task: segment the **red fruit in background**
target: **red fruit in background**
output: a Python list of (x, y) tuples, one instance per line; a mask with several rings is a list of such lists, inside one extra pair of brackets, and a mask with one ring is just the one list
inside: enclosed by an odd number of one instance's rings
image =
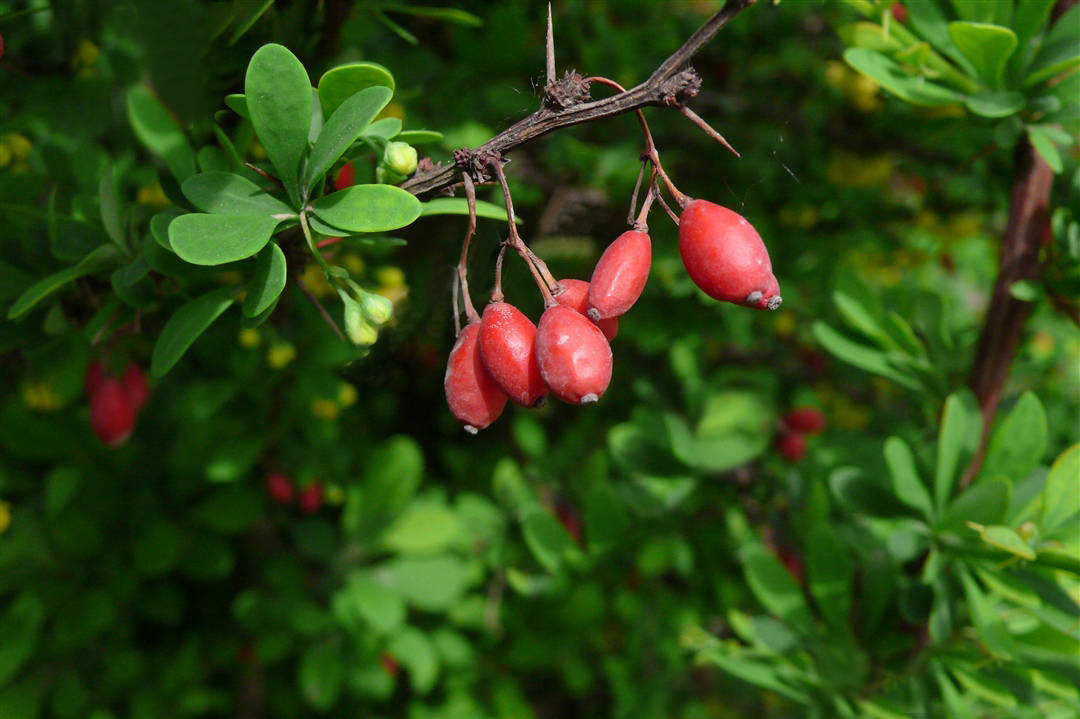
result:
[(894, 19), (902, 23), (907, 22), (909, 13), (906, 7), (901, 2), (894, 2), (890, 9)]
[(719, 205), (703, 200), (693, 200), (680, 215), (679, 234), (680, 250), (684, 264), (692, 280), (707, 294), (715, 299), (762, 309), (777, 309), (782, 302), (767, 250), (759, 234), (741, 215)]
[(800, 407), (789, 410), (781, 416), (781, 420), (788, 429), (811, 434), (815, 434), (824, 430), (826, 426), (826, 417), (819, 409), (811, 407)]
[[(562, 279), (556, 285), (561, 291), (553, 296), (557, 302), (578, 312), (585, 316), (588, 308), (588, 295), (590, 283), (576, 279)], [(618, 334), (618, 321), (616, 317), (595, 322), (609, 342)]]
[(347, 161), (339, 170), (335, 177), (334, 184), (335, 190), (340, 190), (355, 184), (355, 170), (352, 161)]
[(556, 505), (555, 512), (556, 517), (560, 523), (577, 544), (581, 544), (582, 538), (582, 525), (581, 518), (578, 512), (567, 504), (560, 503)]
[(4, 53), (4, 40), (2, 34), (0, 34), (0, 58), (2, 58)]
[(448, 405), (453, 415), (465, 425), (466, 431), (474, 434), (492, 423), (502, 413), (508, 397), (486, 371), (481, 360), (478, 341), (481, 324), (475, 321), (463, 329), (450, 353), (444, 380), (444, 387)]
[(783, 432), (777, 437), (776, 444), (776, 448), (783, 458), (791, 462), (799, 462), (805, 457), (807, 450), (807, 444), (805, 435), (799, 432)]
[(117, 447), (125, 443), (133, 431), (135, 422), (135, 407), (128, 392), (120, 381), (106, 376), (90, 398), (90, 420), (92, 429), (102, 443), (110, 447)]
[(88, 365), (84, 380), (84, 386), (86, 394), (91, 397), (99, 390), (106, 377), (106, 371), (103, 363), (99, 361), (93, 361)]
[(384, 671), (392, 678), (396, 677), (400, 669), (400, 665), (393, 655), (388, 652), (383, 652), (379, 657), (380, 664)]
[(804, 565), (802, 559), (794, 551), (787, 549), (780, 549), (778, 553), (779, 558), (789, 572), (798, 583), (802, 585), (804, 578)]
[(548, 391), (540, 375), (535, 352), (536, 327), (529, 318), (507, 302), (491, 302), (484, 309), (478, 338), (479, 352), (483, 364), (488, 374), (510, 399), (519, 404), (528, 407), (535, 407)]
[(147, 377), (143, 370), (137, 365), (133, 363), (127, 366), (125, 370), (121, 381), (131, 397), (136, 413), (144, 406), (148, 399), (149, 395), (149, 387)]
[(575, 404), (596, 402), (603, 394), (610, 383), (613, 361), (610, 346), (600, 329), (586, 317), (566, 306), (556, 305), (545, 310), (539, 323), (536, 340), (536, 353), (541, 375), (552, 392), (562, 400)]
[(295, 497), (295, 487), (286, 475), (280, 472), (276, 472), (269, 475), (266, 480), (266, 486), (267, 492), (272, 500), (281, 505), (286, 505), (291, 504)]
[(648, 233), (632, 230), (623, 233), (607, 247), (594, 268), (589, 284), (587, 315), (594, 320), (608, 319), (622, 315), (637, 301), (647, 281), (651, 264), (651, 241)]
[(300, 508), (304, 513), (311, 514), (318, 512), (322, 505), (323, 501), (323, 486), (321, 482), (315, 481), (300, 491), (298, 498), (298, 504)]

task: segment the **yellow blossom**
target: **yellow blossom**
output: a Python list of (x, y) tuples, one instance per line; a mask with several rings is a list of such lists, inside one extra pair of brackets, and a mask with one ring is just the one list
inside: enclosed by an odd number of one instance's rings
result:
[(355, 403), (358, 397), (357, 391), (353, 385), (347, 382), (341, 382), (338, 389), (337, 402), (343, 408), (349, 407)]
[(296, 356), (296, 348), (290, 343), (276, 343), (269, 348), (267, 355), (267, 363), (274, 369), (282, 369), (293, 361)]
[(44, 412), (50, 412), (59, 409), (62, 405), (62, 399), (50, 385), (40, 381), (29, 381), (23, 385), (23, 398), (26, 405), (32, 409)]
[(0, 501), (0, 534), (2, 534), (10, 527), (11, 521), (11, 504), (5, 501)]
[(157, 208), (169, 205), (170, 201), (159, 183), (155, 183), (141, 187), (137, 192), (136, 201), (140, 204), (146, 205)]
[(238, 340), (241, 345), (246, 348), (255, 348), (260, 342), (260, 337), (258, 331), (253, 328), (246, 328), (241, 330), (238, 336)]
[(337, 418), (339, 414), (339, 407), (337, 403), (331, 400), (323, 398), (316, 398), (311, 401), (310, 406), (311, 413), (316, 417), (327, 420), (333, 420)]
[(317, 264), (312, 263), (307, 265), (300, 279), (303, 285), (316, 297), (321, 299), (334, 294), (334, 290), (329, 283), (321, 269)]

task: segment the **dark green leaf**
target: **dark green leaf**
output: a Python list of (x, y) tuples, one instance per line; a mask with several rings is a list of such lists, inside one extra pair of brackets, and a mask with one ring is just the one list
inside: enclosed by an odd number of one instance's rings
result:
[(9, 320), (15, 320), (22, 317), (41, 301), (67, 284), (81, 277), (98, 272), (114, 263), (121, 257), (115, 246), (103, 245), (92, 252), (77, 264), (41, 279), (23, 292), (8, 310), (7, 316)]
[(181, 259), (196, 265), (217, 265), (240, 260), (253, 256), (265, 247), (280, 220), (272, 215), (194, 214), (179, 215), (169, 226), (169, 239), (171, 247)]
[(1024, 87), (1032, 87), (1066, 71), (1080, 65), (1080, 43), (1077, 38), (1077, 29), (1080, 25), (1080, 6), (1073, 5), (1065, 14), (1058, 18), (1050, 32), (1044, 38), (1035, 56), (1027, 70), (1028, 74), (1024, 81)]
[(1034, 40), (1044, 27), (1056, 0), (1019, 0), (1015, 10), (1013, 21), (1011, 26), (1018, 39), (1017, 50), (1010, 59), (1010, 74), (1014, 77), (1023, 76), (1023, 72), (1034, 54), (1035, 46)]
[(1002, 521), (1009, 504), (1012, 485), (1003, 477), (985, 477), (978, 480), (954, 499), (940, 522), (941, 528), (956, 529), (963, 527), (966, 522), (970, 521), (982, 524), (990, 524)]
[(885, 353), (853, 341), (822, 321), (815, 321), (812, 327), (813, 334), (827, 351), (839, 358), (866, 371), (881, 375), (909, 389), (918, 390), (923, 386), (919, 381), (901, 372), (890, 364)]
[(195, 155), (182, 129), (173, 117), (145, 87), (140, 85), (131, 88), (127, 94), (127, 112), (129, 121), (137, 137), (153, 153), (163, 158), (170, 171), (177, 181), (181, 182), (194, 173), (196, 168), (196, 160)]
[(758, 601), (769, 611), (799, 631), (807, 634), (812, 631), (812, 619), (799, 586), (778, 559), (759, 544), (753, 543), (744, 546), (739, 550), (748, 584)]
[(124, 220), (122, 216), (117, 195), (115, 171), (111, 165), (107, 165), (102, 173), (99, 183), (99, 200), (102, 223), (109, 237), (122, 251), (127, 252), (124, 224)]
[(834, 471), (829, 478), (829, 485), (832, 492), (843, 504), (854, 511), (878, 517), (887, 517), (904, 516), (912, 513), (897, 502), (893, 494), (877, 481), (865, 477), (858, 469), (851, 467), (841, 467)]
[(919, 511), (932, 522), (935, 515), (934, 504), (929, 492), (919, 475), (914, 456), (909, 447), (903, 440), (897, 437), (890, 437), (885, 441), (884, 452), (892, 480), (892, 486), (895, 493), (905, 504)]
[(854, 563), (847, 548), (830, 527), (823, 524), (814, 524), (807, 537), (806, 567), (808, 587), (821, 614), (830, 628), (835, 632), (846, 634), (850, 632), (849, 616), (852, 606), (852, 595)]
[(28, 590), (20, 594), (8, 604), (6, 611), (0, 617), (0, 631), (5, 639), (0, 644), (0, 686), (7, 686), (36, 650), (39, 638), (39, 633), (45, 619), (45, 607), (35, 593)]
[(322, 129), (311, 151), (305, 173), (305, 183), (310, 191), (323, 177), (330, 168), (352, 144), (389, 101), (393, 91), (388, 87), (375, 86), (364, 89), (345, 100), (333, 113)]
[(238, 39), (243, 36), (274, 3), (274, 0), (245, 0), (238, 4), (237, 13), (233, 19), (233, 30), (229, 39), (229, 45), (235, 44)]
[(414, 195), (397, 187), (388, 185), (356, 185), (318, 199), (312, 205), (313, 211), (323, 222), (350, 232), (381, 232), (408, 226), (420, 215), (421, 204)]
[(252, 215), (263, 214), (296, 217), (296, 212), (285, 203), (268, 194), (252, 182), (241, 176), (230, 172), (212, 171), (193, 175), (182, 183), (182, 191), (195, 207), (207, 213), (242, 215)]
[(319, 711), (329, 711), (336, 703), (343, 683), (345, 662), (336, 643), (324, 642), (307, 648), (300, 656), (298, 674), (298, 682), (302, 696), (307, 703)]
[(249, 63), (245, 81), (245, 97), (251, 121), (257, 135), (293, 202), (299, 204), (299, 169), (301, 160), (308, 147), (308, 136), (311, 123), (313, 99), (307, 72), (297, 58), (285, 47), (275, 44), (266, 44), (256, 52)]
[(380, 6), (382, 10), (441, 20), (471, 27), (480, 27), (483, 23), (479, 17), (463, 10), (455, 8), (432, 7), (391, 3), (381, 3)]
[(1038, 398), (1029, 391), (1023, 394), (994, 432), (989, 442), (981, 472), (986, 475), (1002, 475), (1018, 481), (1026, 477), (1039, 463), (1046, 450), (1048, 439), (1048, 426), (1045, 412)]
[(336, 67), (323, 74), (318, 83), (318, 94), (325, 116), (331, 116), (337, 109), (346, 100), (362, 90), (375, 86), (388, 87), (392, 92), (395, 88), (393, 76), (384, 66), (369, 62), (359, 62)]
[(934, 493), (935, 505), (939, 510), (948, 505), (958, 475), (975, 453), (981, 436), (982, 425), (981, 414), (978, 404), (970, 390), (966, 389), (952, 394), (946, 400), (938, 440), (938, 451), (934, 482)]
[(276, 302), (286, 283), (287, 273), (286, 257), (276, 242), (270, 242), (258, 255), (255, 272), (247, 286), (247, 293), (242, 304), (243, 314), (248, 318), (258, 316)]
[(526, 544), (540, 565), (552, 573), (557, 572), (567, 554), (575, 549), (573, 541), (567, 532), (554, 516), (539, 506), (528, 506), (522, 513), (521, 518), (522, 529)]
[(221, 288), (210, 292), (189, 302), (177, 310), (170, 318), (162, 330), (155, 345), (151, 362), (151, 374), (155, 377), (161, 377), (170, 370), (200, 334), (206, 330), (234, 301), (233, 293), (230, 288)]
[(955, 45), (973, 65), (978, 76), (990, 87), (997, 88), (1001, 86), (1006, 63), (1017, 45), (1017, 38), (1010, 28), (983, 23), (962, 21), (949, 23), (948, 32)]
[(182, 532), (174, 525), (160, 518), (146, 528), (132, 545), (132, 564), (139, 573), (148, 577), (161, 575), (171, 570), (178, 562), (184, 548), (184, 537)]
[(225, 98), (225, 104), (231, 109), (243, 118), (249, 118), (246, 98), (244, 94), (240, 93), (229, 94)]

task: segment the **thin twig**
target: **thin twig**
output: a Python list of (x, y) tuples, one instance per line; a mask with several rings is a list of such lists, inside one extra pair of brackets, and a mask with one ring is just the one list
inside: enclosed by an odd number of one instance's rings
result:
[(333, 330), (340, 340), (347, 341), (344, 334), (332, 317), (316, 296), (311, 291), (303, 281), (299, 275), (295, 275), (296, 283), (315, 307), (323, 319)]
[(529, 249), (521, 239), (517, 231), (511, 195), (502, 166), (502, 161), (497, 158), (490, 163), (502, 188), (509, 226), (509, 236), (507, 243), (522, 257), (529, 269), (544, 299), (545, 307), (550, 307), (556, 304), (551, 291), (558, 283), (547, 269), (546, 264)]

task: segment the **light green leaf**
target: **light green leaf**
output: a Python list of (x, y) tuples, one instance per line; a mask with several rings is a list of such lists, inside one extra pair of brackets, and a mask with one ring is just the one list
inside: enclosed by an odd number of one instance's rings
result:
[(214, 290), (191, 301), (179, 308), (170, 318), (162, 330), (154, 347), (151, 363), (151, 374), (155, 377), (161, 377), (169, 371), (197, 338), (201, 334), (234, 302), (233, 291), (227, 287)]
[(406, 626), (390, 640), (387, 650), (409, 673), (410, 684), (416, 693), (422, 695), (426, 694), (433, 688), (438, 677), (439, 667), (438, 656), (434, 646), (425, 633), (416, 627)]
[(247, 293), (242, 304), (243, 315), (250, 318), (258, 316), (276, 302), (286, 283), (287, 277), (286, 257), (276, 242), (270, 242), (258, 255), (255, 272), (247, 286)]
[(243, 118), (249, 118), (246, 97), (243, 93), (234, 93), (226, 96), (224, 101), (227, 106)]
[(813, 334), (826, 350), (840, 359), (864, 370), (887, 378), (908, 389), (921, 390), (922, 386), (920, 382), (912, 377), (901, 372), (891, 365), (884, 353), (853, 341), (820, 320), (813, 323), (812, 330)]
[(1011, 498), (1011, 484), (1006, 478), (998, 476), (982, 477), (955, 498), (945, 513), (940, 523), (940, 528), (959, 528), (969, 521), (981, 524), (992, 524), (1003, 520)]
[(952, 41), (948, 31), (948, 24), (947, 19), (936, 1), (920, 1), (904, 4), (908, 12), (911, 25), (919, 36), (927, 40), (939, 51), (950, 58), (957, 64), (964, 75), (974, 75), (974, 69), (965, 56), (960, 52)]
[(525, 542), (540, 565), (553, 574), (557, 572), (567, 554), (573, 552), (576, 548), (572, 539), (556, 518), (540, 506), (532, 505), (524, 509), (521, 516), (521, 523)]
[(1028, 135), (1032, 145), (1047, 163), (1055, 174), (1063, 172), (1063, 162), (1059, 151), (1051, 137), (1041, 128), (1031, 125), (1026, 126)]
[(361, 137), (379, 140), (384, 142), (394, 138), (400, 133), (402, 126), (402, 121), (395, 117), (387, 117), (378, 120), (369, 125), (361, 135)]
[(376, 581), (367, 571), (350, 574), (344, 588), (338, 595), (345, 609), (350, 612), (354, 612), (371, 626), (377, 633), (386, 634), (395, 630), (405, 622), (406, 610), (403, 598), (396, 591)]
[(403, 131), (397, 134), (395, 139), (399, 141), (414, 145), (426, 144), (439, 141), (443, 139), (443, 134), (439, 132), (427, 130), (413, 130), (409, 131)]
[(1080, 42), (1077, 37), (1077, 29), (1080, 25), (1080, 6), (1075, 5), (1058, 19), (1043, 40), (1033, 60), (1027, 70), (1028, 74), (1023, 83), (1025, 87), (1031, 87), (1080, 65)]
[(22, 317), (41, 301), (67, 284), (81, 277), (95, 273), (117, 262), (121, 256), (116, 247), (111, 245), (102, 245), (94, 250), (76, 265), (61, 270), (38, 281), (24, 291), (16, 300), (8, 310), (7, 316), (9, 320), (16, 320)]
[(316, 184), (351, 145), (389, 101), (393, 91), (387, 87), (375, 86), (362, 90), (340, 104), (323, 127), (311, 151), (305, 173), (305, 183), (310, 191)]
[(169, 242), (178, 257), (190, 263), (200, 265), (217, 265), (240, 260), (253, 256), (265, 247), (280, 220), (270, 215), (203, 214), (193, 213), (177, 217), (169, 226)]
[(230, 172), (212, 171), (193, 175), (182, 183), (181, 188), (185, 196), (196, 207), (204, 212), (218, 214), (251, 215), (262, 214), (295, 217), (297, 213), (285, 203), (270, 195), (246, 178)]
[[(442, 215), (448, 214), (468, 216), (468, 207), (466, 198), (436, 198), (422, 203), (421, 216)], [(481, 200), (476, 200), (476, 217), (481, 218), (486, 218), (498, 220), (505, 222), (508, 218), (504, 206)], [(515, 220), (518, 224), (522, 223), (522, 219), (516, 216)]]
[(1026, 99), (1022, 93), (1011, 91), (987, 91), (967, 96), (964, 103), (971, 112), (983, 117), (998, 118), (1009, 116), (1021, 111), (1026, 103)]
[(806, 542), (807, 547), (806, 562), (808, 587), (817, 607), (830, 629), (841, 634), (848, 634), (850, 630), (850, 613), (852, 606), (852, 595), (854, 564), (847, 548), (830, 527), (824, 524), (815, 523), (808, 534)]
[(345, 662), (338, 645), (331, 642), (325, 642), (308, 647), (300, 656), (298, 672), (298, 683), (301, 695), (308, 704), (320, 711), (326, 711), (332, 708), (337, 701), (343, 683)]
[(325, 116), (331, 116), (341, 104), (360, 91), (373, 86), (382, 86), (394, 91), (395, 87), (394, 78), (387, 68), (379, 64), (368, 62), (359, 62), (336, 67), (323, 74), (318, 83), (318, 94)]
[(989, 442), (981, 473), (985, 475), (1002, 475), (1018, 481), (1026, 477), (1039, 463), (1047, 447), (1049, 430), (1045, 412), (1038, 398), (1028, 390), (1020, 398), (994, 432)]
[(942, 86), (931, 82), (923, 76), (913, 76), (908, 74), (903, 67), (879, 52), (863, 48), (849, 48), (844, 53), (844, 60), (855, 69), (873, 79), (886, 89), (905, 100), (914, 104), (932, 106), (942, 105), (963, 101), (963, 96)]
[(882, 25), (866, 21), (859, 21), (839, 27), (837, 33), (845, 44), (855, 47), (865, 48), (890, 54), (890, 55), (904, 49), (904, 45), (898, 40), (895, 34), (887, 33)]
[(993, 546), (1025, 559), (1034, 560), (1036, 555), (1027, 543), (1012, 529), (1002, 525), (993, 525), (983, 528), (980, 532), (980, 536), (983, 541)]
[(318, 199), (311, 205), (315, 215), (329, 225), (350, 232), (381, 232), (408, 226), (420, 215), (421, 203), (414, 195), (397, 187), (389, 185), (355, 185)]
[(1044, 27), (1056, 0), (1020, 0), (1016, 6), (1013, 21), (1010, 26), (1016, 34), (1018, 39), (1017, 50), (1010, 59), (1010, 74), (1015, 77), (1022, 76), (1025, 69), (1035, 52), (1036, 46), (1034, 40)]
[(447, 611), (457, 603), (469, 585), (471, 572), (462, 560), (453, 555), (440, 555), (432, 557), (401, 557), (382, 564), (376, 570), (379, 579), (394, 589), (412, 606), (423, 611), (440, 612)]
[(970, 673), (952, 665), (950, 670), (959, 683), (965, 687), (972, 695), (992, 704), (1007, 708), (1014, 708), (1018, 706), (1018, 702), (1016, 698), (1008, 687), (981, 674)]
[(744, 546), (739, 550), (748, 584), (758, 601), (770, 612), (786, 622), (793, 628), (808, 635), (813, 629), (812, 619), (800, 588), (793, 578), (778, 559), (759, 544), (752, 543)]
[(1052, 532), (1080, 510), (1080, 448), (1080, 444), (1075, 444), (1060, 455), (1052, 465), (1043, 490), (1043, 508), (1039, 528), (1045, 533)]
[(973, 65), (978, 76), (990, 87), (997, 88), (1001, 86), (1006, 63), (1017, 45), (1017, 38), (1010, 28), (985, 23), (960, 21), (949, 23), (948, 32), (955, 45)]
[(458, 540), (462, 535), (462, 527), (455, 513), (443, 505), (428, 501), (421, 500), (413, 503), (386, 531), (383, 536), (383, 542), (388, 549), (402, 553), (425, 553), (443, 550)]
[(298, 187), (300, 162), (308, 147), (308, 138), (312, 115), (313, 97), (307, 73), (300, 61), (286, 48), (277, 44), (267, 44), (255, 52), (248, 66), (245, 82), (245, 96), (247, 107), (254, 130), (293, 202), (298, 205), (300, 201)]
[(170, 171), (179, 183), (196, 172), (196, 158), (185, 134), (174, 118), (151, 93), (146, 87), (139, 85), (129, 89), (126, 97), (128, 119), (136, 136), (150, 151), (164, 159)]
[(980, 410), (973, 394), (969, 390), (965, 389), (949, 395), (945, 403), (938, 440), (938, 451), (934, 482), (935, 506), (940, 510), (947, 506), (952, 494), (958, 474), (974, 455), (981, 437), (982, 423)]
[(776, 667), (761, 661), (727, 653), (719, 649), (707, 649), (698, 653), (697, 661), (716, 665), (725, 671), (742, 680), (776, 693), (798, 703), (809, 705), (814, 700), (802, 690), (786, 682), (780, 677)]
[(884, 445), (884, 454), (891, 476), (893, 489), (899, 499), (909, 506), (920, 511), (928, 519), (932, 522), (935, 515), (933, 500), (918, 473), (913, 453), (907, 444), (896, 436), (887, 438)]
[(1007, 658), (1015, 652), (1015, 643), (1005, 627), (1001, 618), (997, 613), (992, 603), (988, 600), (980, 587), (967, 571), (961, 571), (960, 574), (972, 619), (979, 634), (979, 638), (988, 650), (996, 656)]

